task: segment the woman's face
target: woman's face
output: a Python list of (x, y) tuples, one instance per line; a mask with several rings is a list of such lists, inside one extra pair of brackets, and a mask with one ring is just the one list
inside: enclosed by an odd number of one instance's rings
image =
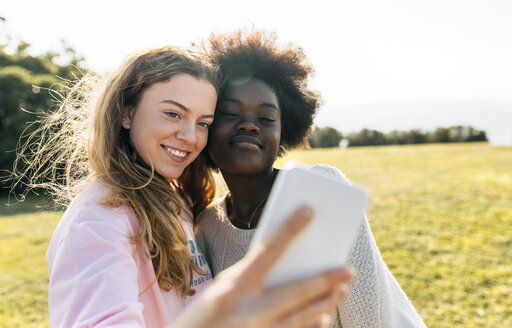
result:
[(281, 130), (281, 115), (276, 94), (268, 85), (256, 78), (244, 84), (230, 86), (223, 95), (216, 110), (214, 123), (211, 130), (208, 145), (208, 152), (214, 163), (224, 172), (235, 174), (250, 175), (262, 173), (272, 167), (279, 149)]
[(130, 130), (130, 139), (137, 152), (148, 165), (154, 165), (155, 171), (168, 181), (178, 178), (186, 167), (198, 156), (207, 143), (209, 128), (213, 120), (217, 96), (214, 86), (209, 82), (184, 73), (173, 75), (168, 81), (154, 84), (143, 91), (140, 101), (135, 108), (128, 106), (124, 109), (124, 115), (122, 123), (123, 128)]

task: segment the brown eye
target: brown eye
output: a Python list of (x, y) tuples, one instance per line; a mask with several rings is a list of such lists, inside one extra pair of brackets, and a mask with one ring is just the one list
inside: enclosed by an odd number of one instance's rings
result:
[(259, 119), (262, 121), (272, 123), (276, 121), (274, 118), (270, 117), (260, 117)]

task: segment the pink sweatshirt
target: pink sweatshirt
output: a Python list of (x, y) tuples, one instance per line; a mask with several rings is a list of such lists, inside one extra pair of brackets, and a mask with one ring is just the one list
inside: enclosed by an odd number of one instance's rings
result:
[(175, 291), (166, 292), (160, 289), (156, 281), (155, 273), (145, 245), (131, 243), (130, 238), (136, 234), (138, 227), (137, 219), (127, 207), (110, 208), (99, 204), (107, 189), (95, 182), (78, 195), (71, 203), (57, 227), (52, 238), (46, 256), (49, 272), (49, 311), (50, 327), (163, 327), (170, 324), (190, 301), (204, 289), (212, 278), (209, 267), (197, 247), (193, 232), (192, 213), (186, 208), (182, 214), (182, 224), (189, 240), (191, 255), (200, 267), (208, 275), (202, 276), (194, 272), (193, 285), (196, 293), (193, 297), (181, 298)]

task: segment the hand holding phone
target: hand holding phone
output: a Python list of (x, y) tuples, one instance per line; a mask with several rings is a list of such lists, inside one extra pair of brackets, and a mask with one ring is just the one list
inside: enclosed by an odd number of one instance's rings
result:
[(265, 280), (265, 287), (269, 288), (342, 266), (349, 255), (350, 249), (360, 227), (369, 198), (367, 192), (362, 188), (348, 185), (320, 175), (297, 163), (287, 164), (279, 172), (273, 187), (251, 244), (250, 249), (276, 230), (289, 215), (302, 205), (310, 206), (314, 210), (315, 219), (292, 243), (270, 271)]

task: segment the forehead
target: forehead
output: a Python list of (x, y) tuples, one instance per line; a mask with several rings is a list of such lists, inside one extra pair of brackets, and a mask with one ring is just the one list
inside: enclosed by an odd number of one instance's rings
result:
[(206, 89), (215, 89), (211, 83), (205, 80), (186, 73), (179, 73), (172, 76), (166, 81), (153, 83), (146, 88), (143, 92), (143, 94), (150, 94), (156, 96), (164, 97), (167, 95), (172, 95), (176, 97), (192, 97), (196, 95), (198, 91), (202, 91)]
[(221, 98), (230, 98), (238, 100), (244, 103), (271, 103), (276, 105), (277, 108), (278, 102), (277, 96), (273, 89), (269, 85), (262, 81), (257, 79), (253, 79), (248, 82), (243, 84), (237, 85), (229, 85), (226, 89)]

